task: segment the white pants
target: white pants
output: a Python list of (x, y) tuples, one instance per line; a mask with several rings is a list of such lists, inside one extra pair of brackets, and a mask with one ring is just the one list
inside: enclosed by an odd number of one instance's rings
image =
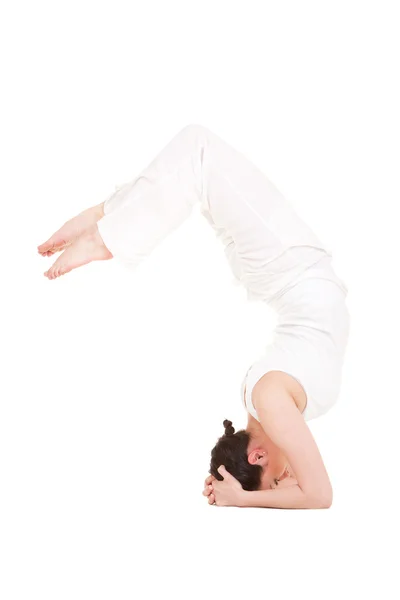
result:
[[(257, 380), (269, 370), (281, 370), (289, 373), (302, 384), (307, 396), (307, 406), (303, 414), (305, 419), (311, 419), (328, 410), (338, 396), (341, 370), (347, 339), (349, 319), (345, 301), (347, 286), (334, 273), (331, 263), (331, 252), (295, 212), (289, 203), (263, 173), (244, 156), (206, 128), (198, 125), (189, 125), (181, 130), (138, 176), (119, 187), (106, 199), (104, 207), (105, 216), (98, 222), (99, 231), (105, 244), (115, 258), (133, 269), (170, 233), (187, 218), (196, 204), (221, 241), (235, 280), (246, 288), (248, 299), (265, 301), (278, 311), (279, 322), (274, 334), (274, 343), (266, 348), (266, 352), (249, 368), (242, 383), (242, 400), (249, 412), (258, 418), (251, 400), (251, 392)], [(246, 382), (246, 399), (243, 393)]]

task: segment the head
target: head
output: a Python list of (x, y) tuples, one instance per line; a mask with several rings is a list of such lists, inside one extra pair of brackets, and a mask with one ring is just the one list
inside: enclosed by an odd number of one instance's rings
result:
[(275, 478), (279, 477), (285, 468), (286, 460), (279, 448), (267, 437), (260, 424), (252, 417), (247, 430), (235, 431), (231, 421), (227, 420), (223, 421), (225, 432), (218, 440), (211, 452), (211, 459), (209, 472), (219, 480), (223, 478), (217, 470), (220, 465), (224, 465), (227, 470), (241, 483), (243, 489), (248, 490), (268, 489)]

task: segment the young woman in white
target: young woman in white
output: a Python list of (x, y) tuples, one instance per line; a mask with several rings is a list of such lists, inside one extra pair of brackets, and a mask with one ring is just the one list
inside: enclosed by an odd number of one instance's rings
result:
[(208, 129), (199, 125), (189, 125), (182, 129), (137, 177), (121, 186), (103, 202), (86, 210), (63, 225), (49, 240), (37, 248), (44, 257), (63, 251), (45, 275), (51, 280), (91, 261), (115, 258), (134, 269), (161, 241), (187, 218), (196, 204), (221, 241), (234, 277), (246, 288), (248, 299), (266, 302), (276, 310), (278, 322), (273, 334), (273, 341), (245, 373), (241, 387), (243, 403), (248, 412), (247, 428), (236, 433), (230, 421), (224, 421), (225, 432), (212, 450), (210, 468), (203, 492), (209, 503), (221, 506), (255, 506), (289, 508), (328, 508), (332, 502), (332, 487), (320, 453), (306, 422), (327, 412), (339, 397), (342, 368), (349, 332), (349, 314), (346, 303), (347, 286), (336, 274), (331, 264), (332, 254), (263, 173), (245, 157)]

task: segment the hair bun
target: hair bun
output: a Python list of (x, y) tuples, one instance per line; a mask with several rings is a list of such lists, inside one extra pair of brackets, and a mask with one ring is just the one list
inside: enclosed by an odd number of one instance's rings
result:
[(232, 427), (232, 422), (229, 420), (224, 420), (223, 423), (223, 425), (225, 429), (225, 435), (233, 435), (235, 432), (235, 430), (233, 426)]

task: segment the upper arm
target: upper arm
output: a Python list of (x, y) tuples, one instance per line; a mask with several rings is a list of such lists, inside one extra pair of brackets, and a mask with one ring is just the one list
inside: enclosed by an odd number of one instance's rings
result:
[(286, 387), (277, 381), (269, 381), (264, 384), (260, 381), (258, 386), (253, 389), (253, 402), (262, 427), (272, 442), (282, 450), (294, 472), (299, 486), (305, 494), (320, 501), (330, 504), (332, 499), (332, 487), (323, 460), (313, 436), (303, 417)]

